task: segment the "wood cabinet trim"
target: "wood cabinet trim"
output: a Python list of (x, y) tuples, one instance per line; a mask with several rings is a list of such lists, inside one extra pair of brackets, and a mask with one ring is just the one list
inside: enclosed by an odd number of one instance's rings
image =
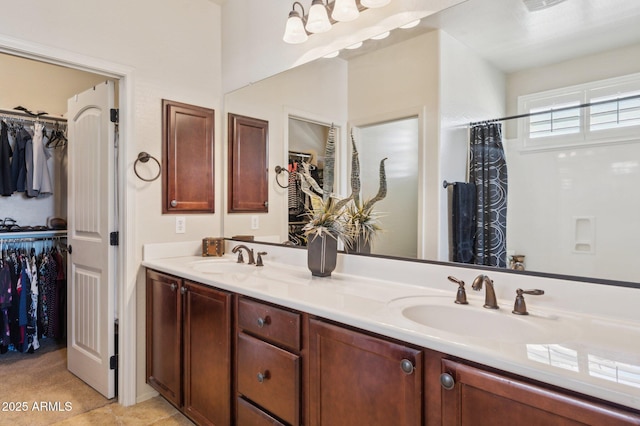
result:
[[(162, 163), (162, 214), (181, 213), (215, 213), (215, 110), (164, 99), (162, 99), (162, 144), (163, 148)], [(183, 121), (188, 119), (190, 126), (186, 126)], [(174, 199), (176, 204), (172, 205)]]
[(268, 121), (229, 113), (228, 118), (228, 166), (227, 209), (228, 213), (268, 213), (268, 144), (269, 126)]

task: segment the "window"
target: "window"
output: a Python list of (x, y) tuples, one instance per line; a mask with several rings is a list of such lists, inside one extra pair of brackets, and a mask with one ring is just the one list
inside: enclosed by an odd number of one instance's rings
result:
[[(640, 74), (633, 75), (554, 90), (519, 97), (519, 114), (532, 114), (527, 118), (521, 121), (519, 134), (524, 135), (524, 149), (543, 149), (593, 143), (613, 142), (638, 138), (640, 123)], [(584, 104), (592, 104), (585, 108)]]

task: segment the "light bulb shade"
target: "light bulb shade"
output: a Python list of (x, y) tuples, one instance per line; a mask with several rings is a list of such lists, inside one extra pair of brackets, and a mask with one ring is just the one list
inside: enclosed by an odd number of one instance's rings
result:
[(306, 28), (308, 32), (313, 33), (320, 33), (325, 32), (331, 29), (331, 24), (328, 17), (327, 10), (322, 0), (313, 0), (308, 16), (307, 21)]
[(344, 22), (355, 20), (359, 15), (359, 11), (355, 0), (335, 0), (334, 5), (333, 11), (331, 16), (335, 21)]
[(285, 31), (283, 39), (286, 43), (293, 44), (297, 44), (305, 42), (309, 38), (305, 30), (303, 22), (298, 12), (296, 11), (291, 11), (288, 19), (286, 23)]
[(390, 3), (390, 0), (360, 0), (361, 5), (367, 8), (375, 8), (382, 7)]

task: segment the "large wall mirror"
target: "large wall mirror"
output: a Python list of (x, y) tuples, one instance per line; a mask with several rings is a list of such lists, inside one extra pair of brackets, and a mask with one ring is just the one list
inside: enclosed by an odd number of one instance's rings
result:
[[(561, 97), (578, 87), (622, 77), (633, 80), (640, 72), (640, 10), (635, 0), (566, 0), (544, 10), (532, 10), (537, 3), (520, 0), (469, 0), (423, 20), (416, 28), (395, 30), (385, 40), (367, 41), (361, 49), (341, 52), (337, 58), (316, 60), (225, 95), (225, 112), (253, 116), (270, 122), (269, 175), (269, 214), (259, 215), (259, 228), (248, 214), (224, 215), (224, 236), (251, 234), (258, 240), (279, 243), (288, 241), (288, 192), (275, 183), (275, 165), (286, 165), (292, 145), (298, 147), (305, 132), (293, 134), (288, 122), (294, 119), (338, 128), (336, 192), (347, 195), (350, 158), (350, 133), (354, 133), (364, 173), (376, 173), (379, 160), (386, 156), (388, 175), (399, 180), (389, 187), (388, 204), (379, 204), (384, 231), (371, 250), (377, 254), (451, 262), (451, 189), (443, 189), (443, 181), (466, 182), (470, 123), (517, 115), (525, 96), (556, 91)], [(507, 231), (507, 251), (525, 256), (525, 272), (556, 274), (605, 281), (637, 282), (640, 274), (634, 258), (634, 242), (640, 234), (640, 195), (640, 126), (612, 142), (527, 148), (525, 119), (501, 121), (509, 176)], [(376, 192), (377, 179), (365, 177), (364, 197)], [(582, 239), (587, 238), (589, 250), (582, 250)]]

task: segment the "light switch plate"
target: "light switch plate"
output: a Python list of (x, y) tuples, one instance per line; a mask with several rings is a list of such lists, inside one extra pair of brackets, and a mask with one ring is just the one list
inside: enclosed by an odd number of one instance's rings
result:
[(256, 215), (252, 215), (251, 218), (251, 228), (252, 230), (256, 230), (259, 229), (259, 217)]
[(185, 233), (186, 231), (186, 217), (184, 216), (176, 216), (175, 219), (175, 233)]

